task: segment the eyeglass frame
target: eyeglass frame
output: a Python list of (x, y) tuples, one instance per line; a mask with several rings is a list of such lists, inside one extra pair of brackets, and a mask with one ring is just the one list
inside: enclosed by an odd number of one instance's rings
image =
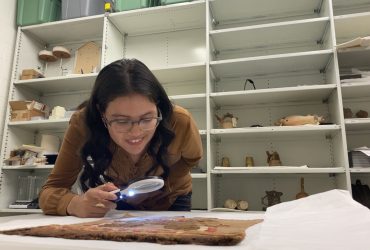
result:
[[(121, 120), (125, 120), (126, 122), (130, 122), (131, 124), (130, 128), (126, 131), (121, 133), (127, 133), (131, 131), (136, 123), (137, 123), (140, 130), (145, 131), (149, 131), (155, 129), (163, 119), (162, 113), (161, 112), (159, 108), (158, 111), (159, 116), (155, 117), (146, 118), (142, 118), (138, 120), (135, 121), (127, 119), (127, 120), (120, 118), (122, 119), (113, 119), (109, 121), (108, 120), (105, 116), (102, 115), (102, 120), (104, 124), (104, 125), (107, 129), (109, 125), (111, 127), (112, 122), (120, 121)], [(149, 129), (143, 129), (140, 125), (141, 122), (148, 119), (152, 119), (151, 120), (155, 119), (157, 120), (156, 124), (153, 128)]]

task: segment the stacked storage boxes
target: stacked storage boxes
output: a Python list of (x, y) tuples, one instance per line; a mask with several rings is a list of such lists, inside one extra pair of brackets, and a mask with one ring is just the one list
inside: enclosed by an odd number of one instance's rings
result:
[(189, 2), (193, 0), (191, 0), (161, 0), (161, 5), (176, 4), (174, 3)]
[(106, 2), (111, 2), (109, 3), (113, 4), (112, 1), (104, 0), (62, 0), (62, 19), (68, 19), (82, 17), (103, 14), (105, 11), (104, 7)]
[(119, 12), (122, 11), (126, 11), (136, 9), (151, 7), (163, 5), (193, 1), (191, 0), (115, 0), (115, 11)]
[(60, 20), (61, 6), (61, 0), (17, 0), (17, 26), (23, 26), (48, 22)]
[(158, 1), (154, 0), (115, 0), (115, 6), (114, 4), (115, 11), (119, 12), (122, 11), (126, 11), (136, 9), (145, 8), (150, 7), (157, 6)]
[(163, 5), (193, 1), (191, 0), (17, 0), (17, 25), (22, 26), (37, 24), (55, 21), (62, 19), (68, 19), (94, 15), (103, 14), (105, 11), (104, 7), (107, 2), (114, 5), (114, 10), (118, 12)]

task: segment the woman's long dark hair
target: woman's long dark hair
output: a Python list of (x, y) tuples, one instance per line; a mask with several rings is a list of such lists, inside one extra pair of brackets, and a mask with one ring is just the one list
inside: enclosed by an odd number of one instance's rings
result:
[(156, 104), (158, 108), (162, 113), (163, 119), (159, 124), (148, 147), (148, 154), (154, 159), (154, 164), (146, 174), (147, 175), (156, 169), (160, 165), (163, 169), (165, 173), (161, 176), (165, 179), (168, 175), (169, 170), (166, 159), (167, 148), (175, 136), (169, 126), (170, 119), (173, 112), (173, 106), (162, 86), (150, 70), (141, 61), (134, 59), (124, 59), (113, 62), (102, 69), (98, 75), (89, 100), (87, 101), (86, 110), (87, 140), (81, 150), (81, 155), (83, 162), (84, 168), (79, 181), (84, 192), (91, 187), (95, 187), (102, 184), (102, 182), (99, 177), (101, 175), (108, 180), (111, 181), (104, 173), (111, 163), (113, 154), (110, 149), (111, 138), (102, 120), (101, 113), (105, 112), (109, 102), (113, 101), (115, 98), (132, 94), (138, 94), (146, 96), (151, 101)]

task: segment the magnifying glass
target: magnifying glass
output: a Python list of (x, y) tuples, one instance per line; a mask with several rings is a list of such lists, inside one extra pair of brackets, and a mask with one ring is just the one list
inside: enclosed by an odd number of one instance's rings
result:
[(148, 193), (158, 190), (164, 186), (164, 183), (163, 179), (157, 176), (149, 176), (139, 179), (137, 179), (133, 181), (123, 188), (111, 191), (111, 193), (115, 194), (118, 198), (114, 201), (117, 202), (124, 199), (128, 197), (131, 197), (137, 194)]

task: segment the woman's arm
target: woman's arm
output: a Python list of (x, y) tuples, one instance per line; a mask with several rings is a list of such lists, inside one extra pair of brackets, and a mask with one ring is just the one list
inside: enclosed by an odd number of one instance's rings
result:
[(71, 188), (77, 179), (77, 178), (82, 167), (82, 162), (79, 155), (79, 151), (85, 139), (85, 135), (83, 127), (83, 118), (81, 111), (77, 111), (71, 118), (69, 126), (65, 134), (57, 159), (54, 168), (48, 178), (47, 181), (42, 188), (39, 197), (40, 206), (45, 214), (67, 215), (67, 206), (73, 197), (77, 196), (77, 194), (72, 193)]

